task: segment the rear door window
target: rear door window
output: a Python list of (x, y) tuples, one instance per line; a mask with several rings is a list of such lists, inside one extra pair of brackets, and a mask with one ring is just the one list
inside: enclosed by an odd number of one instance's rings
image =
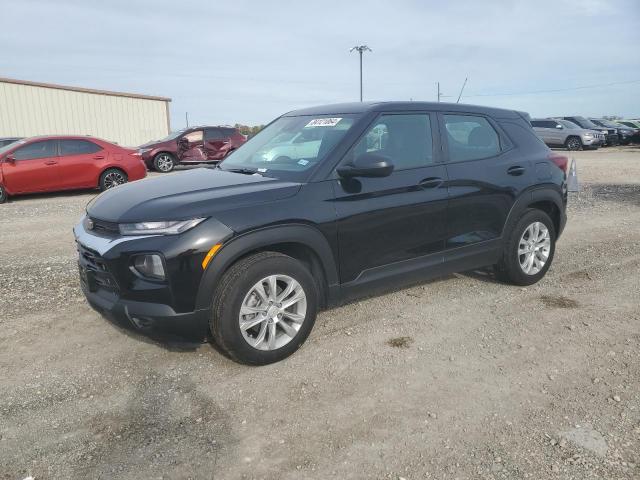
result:
[(204, 137), (206, 141), (212, 141), (221, 140), (225, 138), (225, 137), (221, 129), (215, 128), (209, 128), (205, 130), (205, 132)]
[(62, 156), (66, 156), (96, 153), (103, 149), (101, 147), (91, 141), (85, 140), (68, 139), (66, 140), (60, 140), (60, 151)]
[(52, 157), (56, 156), (56, 140), (47, 140), (43, 141), (37, 141), (24, 146), (15, 151), (12, 156), (17, 160), (28, 160)]
[(445, 114), (443, 116), (445, 129), (445, 141), (448, 146), (449, 157), (450, 161), (463, 161), (481, 159), (498, 155), (501, 151), (499, 136), (495, 129), (487, 119), (481, 116), (471, 115), (459, 115)]

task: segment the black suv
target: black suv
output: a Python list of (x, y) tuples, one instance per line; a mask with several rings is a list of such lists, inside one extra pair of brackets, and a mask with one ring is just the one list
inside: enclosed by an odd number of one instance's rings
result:
[(287, 357), (303, 343), (312, 329), (317, 311), (362, 296), (449, 273), (494, 266), (499, 278), (518, 285), (531, 285), (543, 277), (552, 263), (556, 240), (565, 226), (567, 158), (551, 152), (532, 130), (527, 114), (513, 111), (446, 103), (393, 102), (343, 104), (305, 109), (283, 114), (214, 169), (199, 169), (123, 185), (99, 195), (88, 205), (86, 217), (75, 227), (82, 287), (90, 304), (99, 311), (116, 313), (141, 329), (173, 324), (196, 326), (234, 359), (251, 364), (267, 364)]

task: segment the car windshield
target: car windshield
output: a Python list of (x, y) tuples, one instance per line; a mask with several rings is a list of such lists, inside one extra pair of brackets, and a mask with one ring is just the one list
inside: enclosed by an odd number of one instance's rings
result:
[(596, 129), (602, 128), (597, 125), (593, 123), (593, 122), (582, 117), (575, 117), (576, 122), (574, 123), (578, 123), (581, 127), (588, 129)]
[(26, 141), (22, 139), (21, 139), (10, 143), (2, 147), (0, 147), (0, 155), (4, 154), (4, 153), (13, 148), (18, 144), (23, 143)]
[(606, 127), (613, 128), (619, 128), (619, 125), (617, 125), (614, 123), (610, 121), (602, 119), (598, 119), (597, 121), (601, 124)]
[(558, 122), (566, 128), (569, 129), (580, 129), (583, 128), (570, 121), (564, 120), (557, 120)]
[(250, 174), (255, 173), (265, 176), (294, 181), (303, 181), (315, 166), (319, 164), (344, 136), (360, 116), (352, 114), (336, 114), (334, 115), (302, 116), (281, 117), (269, 125), (223, 161), (220, 165), (219, 169)]
[(186, 129), (181, 129), (183, 130), (180, 130), (172, 132), (167, 136), (161, 139), (157, 140), (157, 142), (160, 142), (172, 140), (176, 138), (186, 131)]

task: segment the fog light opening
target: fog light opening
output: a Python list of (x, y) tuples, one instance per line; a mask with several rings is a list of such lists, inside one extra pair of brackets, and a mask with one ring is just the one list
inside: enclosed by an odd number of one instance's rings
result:
[(164, 265), (161, 256), (156, 254), (145, 254), (143, 255), (139, 255), (134, 258), (132, 270), (140, 276), (155, 280), (165, 280), (165, 274)]

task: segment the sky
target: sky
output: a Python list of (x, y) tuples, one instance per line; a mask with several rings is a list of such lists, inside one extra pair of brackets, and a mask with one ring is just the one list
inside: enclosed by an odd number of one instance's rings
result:
[(0, 31), (0, 77), (171, 97), (171, 128), (184, 128), (186, 111), (191, 124), (262, 124), (294, 108), (359, 100), (358, 56), (348, 51), (353, 45), (367, 44), (373, 51), (364, 55), (364, 100), (436, 101), (437, 81), (443, 94), (442, 101), (456, 101), (465, 77), (469, 77), (461, 102), (524, 110), (535, 117), (565, 115), (640, 117), (640, 0), (457, 0), (446, 2), (442, 0), (312, 0), (152, 1), (122, 0), (0, 0), (3, 22)]

